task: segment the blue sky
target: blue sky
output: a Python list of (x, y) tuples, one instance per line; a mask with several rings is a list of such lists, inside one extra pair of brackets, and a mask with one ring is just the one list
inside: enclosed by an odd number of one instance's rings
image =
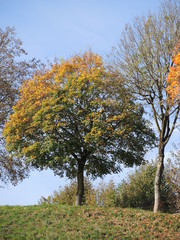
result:
[[(14, 26), (17, 32), (17, 36), (23, 41), (23, 47), (28, 53), (28, 58), (34, 57), (43, 61), (47, 58), (51, 60), (55, 58), (66, 58), (71, 56), (76, 53), (83, 52), (90, 48), (95, 52), (105, 57), (110, 51), (113, 45), (117, 44), (125, 24), (130, 22), (134, 17), (150, 11), (157, 11), (161, 1), (159, 0), (96, 0), (39, 0), (0, 0), (0, 28), (4, 29), (7, 26)], [(43, 171), (41, 172), (33, 171), (30, 177), (15, 187), (9, 185), (5, 188), (0, 190), (0, 205), (23, 205), (36, 204), (41, 196), (48, 196), (60, 186), (64, 186), (68, 181), (67, 179), (62, 179), (55, 177), (51, 171)], [(121, 179), (125, 177), (128, 170), (124, 170), (123, 172), (115, 176), (108, 176), (106, 180), (112, 178), (118, 183)], [(151, 152), (148, 157), (151, 158)]]
[(19, 37), (22, 39), (25, 48), (30, 56), (42, 59), (46, 57), (50, 58), (59, 57), (68, 57), (77, 52), (86, 50), (87, 48), (91, 47), (93, 51), (97, 52), (101, 54), (106, 54), (111, 49), (112, 45), (117, 43), (124, 25), (128, 22), (135, 16), (150, 9), (153, 11), (157, 9), (160, 1), (154, 0), (150, 1), (138, 0), (118, 0), (67, 0), (20, 0), (0, 0), (0, 27), (2, 28), (8, 25), (11, 26), (15, 26)]

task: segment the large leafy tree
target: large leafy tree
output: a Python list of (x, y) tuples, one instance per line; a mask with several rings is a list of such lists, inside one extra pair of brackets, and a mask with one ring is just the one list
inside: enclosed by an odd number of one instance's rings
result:
[(132, 101), (131, 97), (127, 91), (122, 85), (120, 80), (113, 81), (116, 76), (110, 74), (103, 64), (101, 57), (91, 52), (88, 52), (83, 55), (77, 55), (66, 61), (53, 65), (51, 70), (40, 76), (36, 76), (31, 80), (24, 83), (20, 91), (20, 99), (14, 107), (14, 112), (5, 126), (4, 135), (6, 139), (8, 151), (19, 157), (23, 157), (35, 167), (40, 168), (48, 167), (61, 177), (65, 172), (68, 178), (72, 178), (77, 177), (78, 186), (76, 198), (76, 205), (81, 205), (84, 194), (84, 171), (94, 177), (101, 176), (110, 173), (116, 173), (120, 171), (120, 163), (124, 163), (128, 166), (141, 163), (148, 146), (152, 144), (154, 137), (146, 122), (143, 118), (143, 108)]
[(7, 27), (5, 30), (0, 29), (0, 179), (2, 183), (6, 183), (9, 181), (14, 184), (19, 180), (26, 176), (27, 169), (23, 162), (19, 159), (10, 157), (10, 156), (6, 151), (4, 146), (5, 144), (4, 139), (2, 136), (2, 131), (5, 122), (8, 116), (12, 111), (12, 106), (16, 101), (18, 97), (18, 89), (23, 80), (27, 78), (32, 75), (35, 70), (37, 65), (37, 61), (33, 60), (27, 61), (22, 60), (27, 53), (23, 50), (21, 40), (16, 37), (16, 33), (14, 28)]
[(118, 46), (114, 48), (112, 61), (114, 70), (119, 72), (138, 100), (142, 101), (149, 107), (148, 111), (154, 119), (155, 124), (157, 128), (159, 141), (158, 148), (158, 158), (156, 175), (155, 180), (155, 191), (154, 212), (158, 211), (160, 207), (160, 187), (162, 175), (164, 167), (164, 156), (165, 148), (176, 126), (180, 109), (179, 101), (169, 102), (169, 95), (166, 90), (167, 88), (167, 78), (173, 62), (173, 53), (176, 45), (180, 38), (180, 8), (179, 1), (171, 1), (167, 0), (162, 4), (157, 14), (150, 14), (141, 16), (134, 19), (133, 23), (126, 26)]

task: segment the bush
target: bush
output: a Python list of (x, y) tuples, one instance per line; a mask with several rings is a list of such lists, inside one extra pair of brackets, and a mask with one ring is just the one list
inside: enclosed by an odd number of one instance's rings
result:
[(131, 207), (148, 208), (152, 206), (153, 204), (153, 195), (154, 197), (153, 189), (155, 170), (156, 169), (152, 166), (148, 166), (144, 165), (131, 174), (129, 174), (127, 180), (123, 180), (123, 182), (119, 185), (118, 190), (119, 188), (119, 205), (123, 207)]
[(178, 150), (178, 151), (174, 153), (173, 151), (171, 154), (171, 159), (168, 159), (168, 161), (165, 172), (166, 181), (169, 186), (170, 186), (171, 190), (168, 196), (168, 202), (170, 207), (170, 211), (173, 212), (180, 212), (180, 150)]
[[(122, 207), (127, 207), (149, 209), (153, 209), (154, 201), (154, 182), (156, 170), (156, 164), (152, 162), (149, 164), (143, 165), (136, 169), (133, 173), (129, 174), (126, 180), (124, 180), (116, 187), (112, 180), (106, 184), (102, 181), (95, 189), (92, 184), (88, 178), (85, 178), (85, 194), (84, 205), (93, 206), (100, 206), (113, 207), (117, 206)], [(180, 168), (180, 163), (177, 158), (177, 160), (169, 161), (165, 169), (164, 174), (162, 179), (161, 190), (161, 210), (164, 211), (177, 212), (180, 208), (180, 202), (179, 198), (180, 194), (180, 174), (179, 176)], [(47, 198), (41, 197), (39, 204), (53, 204), (70, 205), (74, 205), (75, 201), (75, 197), (77, 189), (77, 181), (71, 181), (70, 184), (60, 189)]]
[(117, 189), (113, 181), (114, 180), (109, 180), (111, 181), (107, 184), (106, 185), (103, 181), (99, 183), (99, 184), (95, 190), (96, 198), (96, 205), (99, 206), (114, 207), (118, 205), (117, 200)]
[[(71, 181), (69, 185), (64, 186), (64, 188), (59, 188), (59, 190), (54, 192), (51, 196), (48, 196), (48, 198), (42, 197), (40, 198), (39, 203), (40, 204), (52, 204), (71, 205), (75, 205), (75, 198), (77, 190), (77, 181)], [(93, 188), (92, 184), (88, 178), (85, 178), (85, 199), (83, 204), (91, 205), (95, 205), (94, 189)]]
[[(112, 180), (107, 184), (106, 185), (103, 181), (96, 187), (98, 188), (94, 188), (92, 184), (88, 178), (85, 178), (85, 194), (84, 205), (93, 206), (116, 206), (117, 204), (117, 191), (114, 183)], [(53, 204), (70, 205), (74, 205), (75, 201), (75, 197), (77, 189), (77, 182), (75, 181), (71, 181), (70, 184), (61, 189), (61, 188), (57, 191), (55, 191), (52, 195), (47, 198), (43, 197), (39, 200), (39, 204)]]
[[(134, 173), (129, 174), (127, 180), (123, 180), (121, 184), (118, 186), (119, 196), (119, 206), (124, 207), (140, 208), (147, 209), (153, 209), (154, 201), (154, 182), (156, 170), (156, 165), (155, 163), (151, 163), (149, 164), (143, 165), (137, 169), (136, 169)], [(166, 181), (166, 175), (164, 174), (162, 178), (161, 189), (161, 210), (164, 211), (169, 211), (171, 207), (171, 203), (169, 200), (169, 196), (172, 195), (172, 190), (171, 183)]]

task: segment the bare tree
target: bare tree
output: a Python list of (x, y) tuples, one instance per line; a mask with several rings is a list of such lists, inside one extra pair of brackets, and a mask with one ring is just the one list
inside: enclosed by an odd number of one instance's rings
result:
[(174, 50), (177, 43), (180, 38), (180, 1), (172, 1), (168, 0), (161, 4), (158, 14), (153, 14), (149, 13), (145, 15), (135, 18), (132, 24), (127, 24), (117, 47), (113, 48), (112, 56), (112, 66), (114, 71), (118, 71), (131, 91), (136, 95), (137, 100), (143, 101), (150, 107), (149, 110), (153, 117), (158, 130), (158, 155), (157, 170), (155, 180), (155, 189), (154, 212), (160, 211), (160, 189), (161, 179), (164, 167), (164, 158), (165, 148), (177, 124), (179, 112), (180, 112), (180, 103), (177, 101), (172, 104), (170, 103), (166, 89), (167, 87), (167, 78), (170, 67), (173, 63), (172, 59)]
[(20, 180), (27, 176), (27, 168), (20, 159), (13, 158), (6, 152), (5, 147), (5, 142), (2, 136), (2, 131), (5, 122), (8, 116), (12, 111), (12, 107), (15, 103), (18, 98), (18, 89), (22, 82), (24, 80), (31, 76), (36, 69), (38, 61), (34, 59), (27, 61), (22, 60), (25, 55), (27, 54), (22, 47), (22, 41), (16, 37), (15, 29), (8, 27), (4, 30), (0, 29), (0, 182), (6, 183), (9, 181), (15, 185), (19, 179)]

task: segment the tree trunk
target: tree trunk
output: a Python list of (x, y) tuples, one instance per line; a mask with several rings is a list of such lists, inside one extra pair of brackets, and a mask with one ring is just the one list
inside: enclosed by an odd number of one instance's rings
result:
[(75, 206), (81, 206), (83, 201), (84, 195), (84, 164), (82, 162), (78, 162), (78, 167), (77, 182), (77, 191), (76, 195)]
[(164, 147), (165, 149), (163, 142), (160, 141), (159, 148), (159, 152), (157, 167), (155, 179), (154, 188), (154, 213), (156, 213), (160, 210), (161, 196), (160, 190), (162, 175), (164, 168)]

